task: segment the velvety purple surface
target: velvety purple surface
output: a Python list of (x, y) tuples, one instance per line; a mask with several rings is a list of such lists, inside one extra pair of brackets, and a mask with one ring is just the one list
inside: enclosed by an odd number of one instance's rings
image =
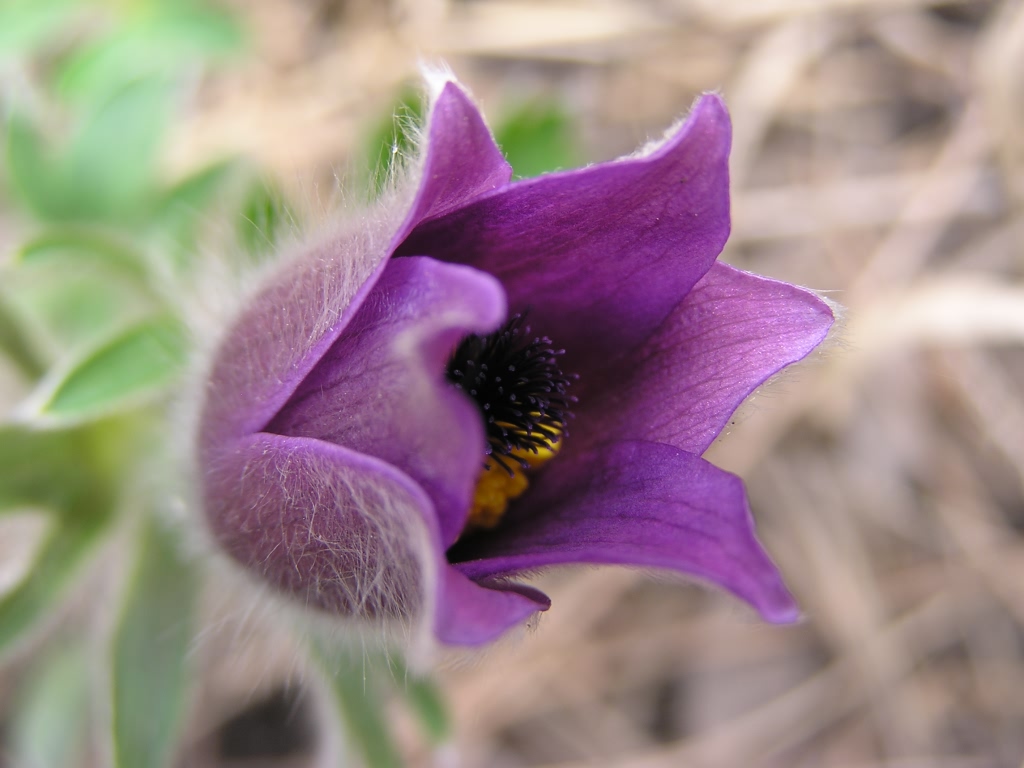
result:
[(496, 145), (481, 115), (464, 91), (453, 83), (448, 83), (432, 105), (427, 137), (427, 150), (418, 193), (401, 229), (391, 243), (394, 249), (415, 226), (451, 213), (496, 189), (502, 188), (511, 180), (512, 169)]
[(765, 380), (810, 353), (825, 337), (832, 322), (832, 312), (819, 298), (802, 288), (747, 273), (717, 262), (686, 296), (647, 341), (628, 350), (610, 380), (603, 377), (581, 379), (577, 388), (579, 399), (573, 424), (573, 443), (580, 444), (606, 440), (610, 434), (620, 439), (657, 440), (699, 455), (709, 447), (738, 406)]
[[(208, 514), (212, 530), (228, 553), (257, 571), (270, 584), (297, 597), (306, 605), (348, 616), (403, 618), (434, 600), (439, 640), (456, 644), (479, 644), (495, 637), (495, 626), (509, 627), (548, 607), (548, 598), (535, 590), (490, 582), (490, 589), (479, 585), (444, 562), (430, 500), (415, 482), (387, 462), (331, 443), (309, 438), (259, 433), (237, 440), (207, 471)], [(423, 573), (436, 572), (435, 595), (424, 596)]]
[(475, 579), (534, 571), (546, 565), (573, 563), (608, 563), (664, 568), (680, 571), (722, 586), (754, 605), (768, 621), (792, 621), (798, 613), (777, 571), (756, 540), (742, 482), (695, 455), (664, 444), (638, 441), (615, 441), (561, 460), (556, 470), (540, 475), (525, 501), (514, 507), (497, 532), (483, 532), (461, 541), (449, 555), (461, 572)]
[[(728, 117), (719, 98), (707, 95), (666, 142), (647, 155), (510, 184), (510, 171), (473, 104), (459, 87), (449, 82), (433, 103), (420, 185), (407, 215), (384, 249), (353, 236), (314, 249), (279, 275), (242, 315), (222, 346), (212, 372), (200, 439), (207, 516), (219, 541), (235, 558), (281, 589), (340, 614), (408, 616), (429, 606), (435, 635), (444, 643), (483, 644), (548, 605), (546, 596), (511, 579), (544, 566), (577, 562), (623, 564), (675, 570), (721, 586), (748, 601), (769, 621), (794, 619), (795, 605), (755, 536), (742, 482), (699, 458), (742, 400), (759, 384), (821, 343), (833, 319), (827, 306), (807, 291), (715, 263), (728, 234)], [(459, 538), (483, 457), (483, 424), (475, 405), (448, 384), (443, 369), (460, 337), (494, 329), (506, 316), (527, 308), (532, 329), (566, 348), (565, 368), (581, 377), (573, 392), (579, 399), (565, 446), (494, 529)]]
[(646, 157), (626, 159), (522, 181), (492, 192), (445, 217), (418, 225), (397, 253), (419, 254), (470, 265), (497, 276), (506, 290), (511, 311), (530, 309), (530, 323), (566, 349), (566, 366), (585, 378), (646, 339), (717, 259), (729, 234), (728, 159), (731, 131), (726, 110), (718, 98), (709, 94), (698, 102), (685, 124), (663, 145)]
[[(207, 468), (207, 511), (214, 533), (226, 550), (275, 586), (297, 596), (304, 603), (343, 614), (402, 615), (408, 607), (422, 604), (416, 590), (417, 542), (425, 537), (417, 528), (419, 512), (430, 507), (430, 501), (416, 483), (384, 461), (340, 446), (308, 438), (257, 433), (238, 439)], [(375, 507), (374, 515), (364, 514), (367, 504)], [(429, 515), (422, 518), (429, 527)]]
[(476, 406), (445, 381), (445, 369), (453, 348), (468, 334), (492, 332), (505, 318), (505, 298), (499, 283), (483, 272), (422, 257), (391, 260), (354, 319), (265, 430), (276, 434), (312, 437), (382, 459), (407, 474), (425, 490), (433, 503), (445, 548), (453, 543), (464, 526), (485, 448), (483, 425)]

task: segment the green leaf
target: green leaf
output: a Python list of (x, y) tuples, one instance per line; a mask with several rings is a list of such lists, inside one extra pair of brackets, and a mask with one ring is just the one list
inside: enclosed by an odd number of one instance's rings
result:
[(172, 266), (181, 267), (190, 264), (200, 250), (197, 246), (203, 226), (216, 217), (211, 215), (211, 209), (216, 206), (219, 215), (224, 198), (234, 201), (238, 197), (237, 188), (242, 175), (240, 163), (236, 160), (228, 159), (207, 166), (181, 180), (161, 194), (151, 217), (152, 229), (158, 240), (164, 247), (163, 252)]
[(439, 690), (433, 681), (422, 678), (409, 680), (404, 690), (406, 698), (410, 706), (416, 714), (428, 737), (435, 744), (445, 743), (451, 736), (451, 723), (447, 708)]
[(375, 196), (379, 196), (386, 188), (397, 163), (411, 152), (414, 146), (414, 138), (423, 123), (427, 105), (419, 92), (408, 89), (401, 94), (395, 105), (391, 116), (377, 126), (371, 135), (369, 143), (371, 158), (368, 172)]
[(64, 186), (55, 162), (40, 131), (26, 115), (16, 111), (10, 115), (7, 124), (6, 156), (9, 179), (14, 192), (36, 215), (44, 219), (59, 219), (66, 216), (69, 208)]
[(138, 443), (139, 423), (126, 420), (105, 420), (81, 429), (41, 432), (14, 425), (0, 427), (0, 513), (31, 509), (50, 513), (50, 524), (25, 575), (0, 600), (0, 655), (25, 633), (54, 612), (56, 607), (108, 529), (114, 514), (114, 479), (122, 476)]
[(171, 90), (165, 82), (150, 79), (135, 81), (113, 93), (96, 107), (86, 112), (73, 139), (59, 150), (50, 146), (37, 126), (24, 114), (14, 111), (7, 123), (7, 159), (12, 187), (28, 207), (42, 220), (57, 221), (133, 218), (150, 204), (155, 190), (156, 152), (169, 119)]
[(24, 578), (0, 600), (0, 656), (40, 620), (52, 614), (54, 608), (98, 541), (109, 519), (108, 509), (80, 509), (81, 514), (73, 518), (67, 517), (56, 519), (52, 531), (42, 545), (34, 563)]
[(98, 267), (111, 269), (144, 285), (147, 280), (146, 264), (142, 254), (103, 232), (81, 228), (67, 227), (56, 227), (36, 237), (18, 249), (14, 257), (14, 263), (32, 266), (54, 264), (61, 268), (73, 267), (82, 268)]
[(560, 106), (554, 103), (535, 102), (523, 105), (503, 120), (495, 132), (496, 141), (503, 150), (516, 175), (522, 178), (530, 177), (554, 170), (579, 165), (579, 155), (575, 142), (575, 132), (569, 116)]
[(65, 251), (55, 247), (34, 254), (0, 273), (0, 299), (6, 303), (38, 356), (48, 362), (81, 354), (142, 317), (152, 314), (157, 300), (140, 267), (132, 266), (128, 252), (119, 255), (92, 250), (79, 252)]
[(155, 186), (155, 168), (156, 152), (169, 120), (170, 110), (170, 89), (165, 82), (154, 79), (144, 79), (130, 83), (113, 94), (89, 115), (70, 145), (65, 171), (69, 196), (73, 199), (75, 213), (81, 216), (131, 216), (143, 205), (150, 202)]
[(378, 689), (379, 670), (374, 669), (362, 655), (343, 649), (328, 650), (324, 644), (315, 643), (313, 657), (319, 664), (326, 677), (338, 715), (342, 721), (349, 740), (360, 752), (367, 768), (401, 768), (402, 762), (386, 718)]
[(173, 79), (195, 68), (196, 63), (208, 57), (223, 57), (239, 51), (244, 41), (240, 26), (231, 15), (215, 8), (190, 2), (151, 5), (121, 22), (111, 33), (80, 48), (66, 59), (56, 81), (57, 92), (75, 103), (95, 103), (132, 80), (139, 78)]
[(71, 768), (80, 765), (92, 709), (89, 693), (90, 679), (88, 660), (82, 647), (61, 649), (47, 655), (29, 677), (19, 696), (11, 727), (11, 751), (14, 765), (30, 768)]
[(159, 221), (166, 219), (175, 221), (183, 217), (197, 217), (220, 196), (226, 187), (239, 170), (237, 161), (229, 159), (208, 165), (179, 181), (168, 189), (159, 201), (156, 213)]
[(21, 372), (29, 380), (36, 380), (45, 372), (46, 364), (44, 359), (35, 348), (31, 340), (22, 320), (18, 318), (2, 295), (0, 295), (0, 353), (7, 357)]
[(280, 241), (283, 234), (295, 227), (295, 213), (285, 200), (283, 192), (269, 181), (257, 181), (252, 186), (243, 204), (241, 217), (238, 227), (238, 238), (246, 252), (254, 256), (261, 257), (271, 252)]
[(185, 356), (184, 338), (180, 326), (170, 318), (163, 316), (146, 320), (130, 328), (78, 360), (42, 387), (32, 399), (25, 415), (43, 424), (77, 423), (102, 417), (118, 410), (134, 406), (157, 394), (172, 381), (181, 369)]
[(181, 58), (199, 55), (212, 56), (223, 56), (239, 52), (245, 43), (245, 35), (237, 19), (230, 13), (209, 3), (177, 0), (159, 2), (160, 11), (149, 19), (149, 28), (162, 49), (177, 53)]
[(438, 745), (445, 742), (451, 737), (451, 722), (447, 707), (440, 691), (432, 679), (415, 675), (407, 670), (403, 662), (397, 657), (392, 655), (389, 660), (398, 690), (404, 697), (407, 703), (417, 717), (431, 742)]
[(0, 502), (0, 513), (30, 507), (65, 514), (79, 500), (88, 507), (102, 506), (103, 500), (97, 484), (99, 479), (85, 457), (93, 458), (93, 450), (87, 436), (79, 430), (61, 431), (36, 431), (13, 425), (0, 427)]
[(57, 27), (75, 10), (74, 0), (5, 0), (0, 6), (0, 54), (27, 52), (51, 40)]
[(184, 560), (174, 537), (155, 520), (150, 520), (143, 534), (136, 570), (128, 591), (113, 645), (112, 686), (113, 734), (115, 765), (124, 768), (158, 768), (169, 765), (184, 709), (188, 677), (187, 656), (193, 633), (198, 583), (192, 568)]

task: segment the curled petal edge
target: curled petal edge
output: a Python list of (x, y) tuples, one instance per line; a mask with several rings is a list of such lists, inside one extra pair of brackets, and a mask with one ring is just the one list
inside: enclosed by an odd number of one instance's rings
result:
[(305, 379), (265, 431), (279, 434), (310, 437), (334, 443), (392, 464), (420, 484), (432, 500), (439, 518), (443, 546), (451, 545), (464, 526), (484, 453), (483, 427), (477, 406), (448, 382), (445, 371), (452, 350), (467, 334), (492, 332), (506, 316), (503, 288), (494, 278), (469, 267), (444, 263), (423, 256), (392, 260), (348, 328)]

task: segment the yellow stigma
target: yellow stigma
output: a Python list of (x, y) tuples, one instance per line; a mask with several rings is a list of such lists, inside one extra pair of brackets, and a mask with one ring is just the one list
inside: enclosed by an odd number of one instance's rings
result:
[[(505, 462), (510, 469), (506, 469), (490, 459), (479, 477), (465, 530), (493, 528), (498, 524), (506, 511), (510, 502), (523, 494), (529, 486), (527, 472), (539, 468), (557, 454), (561, 446), (561, 433), (545, 441), (545, 445), (535, 451), (525, 448), (515, 449), (510, 452), (511, 459)], [(520, 464), (526, 464), (525, 470)]]

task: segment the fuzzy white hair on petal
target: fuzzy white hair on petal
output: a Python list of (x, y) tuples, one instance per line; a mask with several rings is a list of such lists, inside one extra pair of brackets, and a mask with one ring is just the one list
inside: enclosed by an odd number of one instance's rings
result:
[(431, 103), (437, 100), (444, 88), (450, 83), (458, 84), (458, 80), (449, 66), (443, 62), (421, 62), (419, 69), (428, 93)]
[(679, 132), (691, 118), (693, 111), (699, 102), (706, 96), (716, 96), (723, 98), (721, 93), (717, 91), (706, 91), (695, 98), (689, 110), (670, 125), (663, 133), (661, 137), (648, 141), (632, 153), (621, 158), (619, 160), (641, 159), (652, 155), (679, 133)]

